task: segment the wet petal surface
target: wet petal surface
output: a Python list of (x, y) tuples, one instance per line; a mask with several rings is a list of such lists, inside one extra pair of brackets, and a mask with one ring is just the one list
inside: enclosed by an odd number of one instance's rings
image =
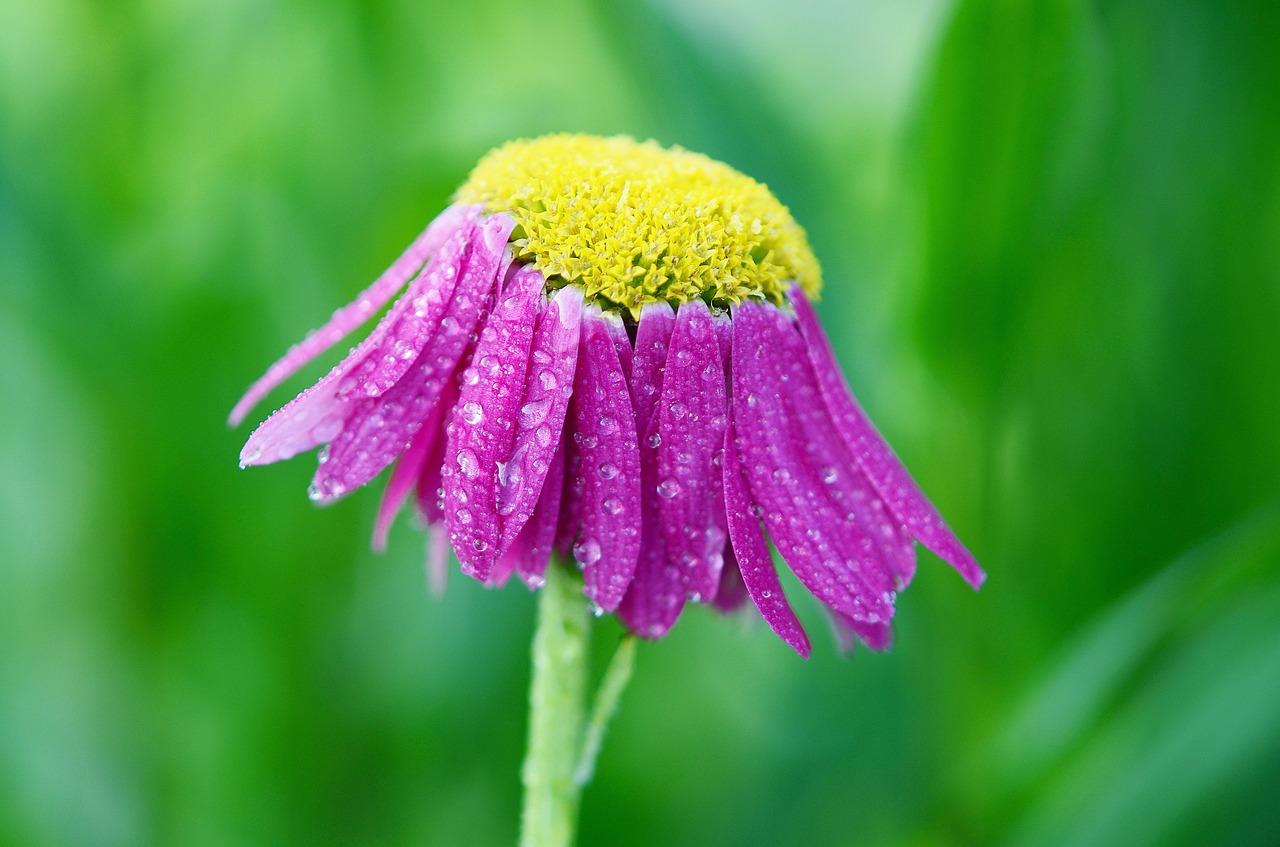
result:
[(685, 603), (686, 591), (678, 568), (670, 561), (660, 516), (660, 499), (658, 495), (660, 438), (656, 412), (662, 393), (666, 362), (676, 319), (675, 313), (667, 303), (649, 304), (642, 311), (637, 327), (630, 388), (639, 433), (640, 471), (641, 546), (634, 579), (618, 611), (620, 618), (632, 631), (645, 637), (656, 638), (666, 633), (678, 617)]
[[(803, 341), (787, 316), (773, 306), (748, 302), (735, 307), (733, 342), (733, 412), (737, 443), (753, 500), (762, 507), (765, 525), (787, 562), (810, 591), (833, 608), (861, 621), (889, 620), (893, 614), (892, 578), (874, 543), (856, 523), (852, 503), (844, 502), (840, 490), (830, 485), (823, 462), (828, 452), (840, 446), (803, 350)], [(851, 459), (836, 469), (848, 472)]]
[(465, 574), (486, 582), (499, 553), (500, 526), (497, 489), (507, 476), (521, 398), (520, 387), (524, 384), (544, 282), (541, 274), (533, 269), (523, 269), (514, 275), (482, 329), (469, 367), (465, 369), (446, 454), (445, 466), (452, 471), (445, 476), (445, 513), (451, 541)]
[(574, 393), (575, 422), (574, 441), (582, 492), (582, 531), (573, 547), (574, 558), (584, 570), (585, 594), (600, 608), (609, 612), (616, 609), (633, 577), (640, 547), (640, 463), (635, 422), (623, 360), (629, 365), (630, 355), (621, 356), (616, 340), (622, 329), (621, 318), (587, 306), (582, 323), (582, 336)]
[(250, 387), (230, 413), (229, 424), (235, 427), (273, 389), (313, 359), (340, 341), (362, 324), (395, 295), (431, 255), (458, 231), (466, 227), (480, 212), (480, 206), (451, 206), (433, 221), (389, 268), (351, 303), (335, 312), (325, 325), (309, 333), (303, 341), (293, 347)]
[(811, 304), (800, 290), (793, 288), (790, 297), (796, 311), (797, 321), (806, 341), (807, 353), (813, 363), (825, 401), (839, 429), (840, 435), (891, 511), (921, 543), (950, 564), (976, 589), (986, 578), (974, 558), (945, 523), (936, 509), (919, 488), (858, 403), (844, 378)]

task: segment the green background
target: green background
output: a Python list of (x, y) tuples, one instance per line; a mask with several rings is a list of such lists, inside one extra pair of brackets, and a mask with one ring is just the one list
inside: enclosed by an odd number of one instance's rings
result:
[[(802, 662), (758, 621), (692, 609), (662, 643), (645, 644), (582, 811), (584, 845), (1274, 844), (1280, 841), (1280, 229), (1280, 17), (1273, 3), (1157, 2), (611, 2), (504, 3), (17, 0), (0, 4), (0, 843), (16, 845), (501, 845), (515, 841), (533, 597), (520, 586), (490, 592), (454, 573), (442, 600), (424, 590), (422, 535), (402, 520), (382, 557), (368, 550), (376, 489), (318, 511), (304, 497), (313, 459), (241, 473), (235, 459), (249, 428), (225, 429), (228, 407), (273, 358), (370, 281), (439, 209), (479, 156), (502, 140), (557, 130), (635, 134), (709, 153), (770, 184), (808, 230), (828, 278), (821, 312), (861, 399), (990, 575), (978, 595), (931, 555), (901, 600), (894, 651), (840, 655), (812, 598), (795, 596), (816, 641), (813, 659)], [(620, 630), (608, 620), (597, 629), (597, 666)], [(324, 370), (320, 363), (271, 398), (277, 405)]]

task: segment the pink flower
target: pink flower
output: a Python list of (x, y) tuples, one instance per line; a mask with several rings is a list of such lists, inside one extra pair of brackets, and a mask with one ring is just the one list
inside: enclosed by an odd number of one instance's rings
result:
[(371, 334), (324, 378), (274, 414), (251, 435), (241, 454), (241, 466), (269, 464), (321, 446), (311, 497), (325, 503), (367, 483), (394, 462), (373, 535), (380, 549), (395, 515), (411, 494), (428, 527), (446, 532), (464, 573), (488, 584), (503, 585), (513, 573), (536, 589), (554, 550), (578, 562), (588, 600), (645, 638), (662, 637), (690, 601), (731, 609), (750, 597), (772, 629), (801, 655), (809, 655), (809, 640), (785, 597), (766, 543), (766, 533), (802, 584), (828, 608), (839, 625), (876, 650), (888, 646), (895, 596), (914, 576), (916, 539), (956, 568), (976, 589), (984, 575), (873, 426), (846, 384), (805, 291), (817, 292), (817, 266), (798, 227), (764, 187), (702, 156), (621, 139), (556, 136), (502, 147), (485, 160), (450, 206), (373, 285), (269, 369), (234, 408), (230, 422), (237, 425), (269, 391), (369, 318), (406, 286)]

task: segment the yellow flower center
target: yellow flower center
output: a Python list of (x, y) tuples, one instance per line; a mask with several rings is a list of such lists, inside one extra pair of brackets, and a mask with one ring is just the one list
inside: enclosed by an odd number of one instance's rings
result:
[(488, 213), (508, 212), (518, 223), (511, 236), (517, 259), (534, 264), (554, 287), (572, 283), (582, 288), (588, 298), (636, 317), (645, 304), (664, 301), (677, 305), (699, 297), (720, 308), (753, 297), (781, 304), (792, 280), (814, 298), (821, 290), (821, 272), (802, 228), (765, 186), (704, 155), (623, 137), (606, 138), (566, 134), (511, 142), (485, 155), (456, 195), (460, 203), (483, 205)]

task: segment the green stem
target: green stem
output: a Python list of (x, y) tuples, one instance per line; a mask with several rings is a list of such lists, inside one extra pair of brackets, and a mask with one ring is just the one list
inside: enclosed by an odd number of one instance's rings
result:
[(623, 636), (611, 660), (600, 685), (582, 743), (582, 749), (575, 772), (575, 781), (580, 789), (584, 788), (591, 780), (607, 726), (617, 708), (622, 693), (632, 674), (637, 639), (629, 633)]
[(521, 823), (520, 847), (569, 847), (574, 839), (580, 790), (575, 778), (583, 722), (589, 614), (581, 593), (581, 580), (555, 559), (547, 565), (546, 582), (539, 592), (537, 628), (533, 639), (528, 746), (522, 772), (524, 799)]

